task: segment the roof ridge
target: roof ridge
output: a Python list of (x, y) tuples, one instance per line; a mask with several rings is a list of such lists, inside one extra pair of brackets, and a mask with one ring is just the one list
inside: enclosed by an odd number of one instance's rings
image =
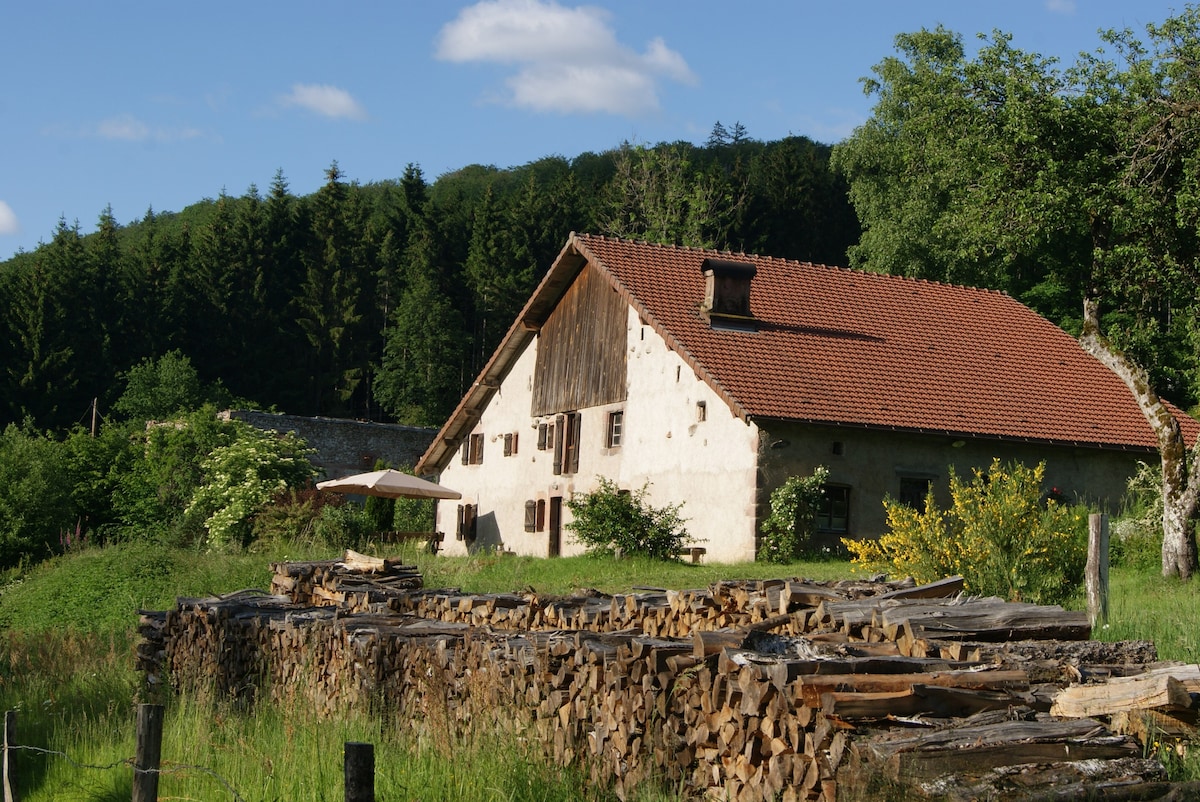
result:
[(862, 268), (768, 255), (727, 248), (702, 247), (673, 243), (667, 244), (652, 242), (648, 240), (616, 236), (572, 232), (573, 236), (596, 239), (606, 242), (621, 243), (660, 249), (669, 249), (676, 252), (687, 252), (750, 259), (768, 263), (803, 266), (854, 274), (869, 277), (877, 277), (882, 280), (898, 280), (938, 287), (961, 289), (997, 295), (1008, 298), (1013, 298), (1008, 292), (995, 288), (974, 286), (963, 283), (875, 271)]

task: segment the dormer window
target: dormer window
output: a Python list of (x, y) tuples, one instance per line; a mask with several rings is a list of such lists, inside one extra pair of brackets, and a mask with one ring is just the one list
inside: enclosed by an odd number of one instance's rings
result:
[(753, 264), (709, 258), (703, 261), (701, 267), (705, 280), (705, 294), (701, 308), (702, 313), (713, 326), (754, 330), (755, 324), (750, 303), (751, 283), (757, 271)]

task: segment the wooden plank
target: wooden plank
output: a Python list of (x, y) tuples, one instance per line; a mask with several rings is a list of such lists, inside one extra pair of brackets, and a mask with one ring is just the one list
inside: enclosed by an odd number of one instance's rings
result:
[(916, 685), (924, 685), (982, 690), (1028, 690), (1029, 684), (1025, 673), (1018, 670), (1001, 670), (971, 671), (967, 670), (908, 674), (879, 675), (869, 674), (812, 675), (801, 677), (796, 681), (803, 704), (820, 709), (822, 694), (834, 692), (896, 692), (909, 690)]
[(1051, 715), (1070, 718), (1110, 715), (1120, 712), (1154, 709), (1167, 711), (1189, 709), (1192, 705), (1191, 694), (1184, 682), (1165, 672), (1155, 672), (1146, 675), (1113, 679), (1103, 684), (1091, 685), (1076, 685), (1065, 689), (1057, 695), (1051, 708)]
[(924, 599), (953, 597), (963, 592), (965, 584), (964, 577), (955, 575), (944, 579), (910, 588), (903, 588), (883, 593), (874, 598), (880, 599)]

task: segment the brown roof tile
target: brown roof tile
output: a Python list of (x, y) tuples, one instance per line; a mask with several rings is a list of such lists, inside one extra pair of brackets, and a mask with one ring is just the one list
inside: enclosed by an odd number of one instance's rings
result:
[[(757, 256), (663, 246), (587, 235), (574, 235), (572, 242), (588, 259), (608, 273), (650, 323), (744, 416), (859, 426), (1135, 448), (1154, 448), (1153, 434), (1125, 385), (1062, 330), (1003, 293)], [(705, 286), (700, 264), (708, 257), (732, 258), (755, 266), (750, 308), (759, 325), (756, 331), (715, 330), (699, 312)], [(1195, 440), (1200, 424), (1181, 414), (1190, 441)]]

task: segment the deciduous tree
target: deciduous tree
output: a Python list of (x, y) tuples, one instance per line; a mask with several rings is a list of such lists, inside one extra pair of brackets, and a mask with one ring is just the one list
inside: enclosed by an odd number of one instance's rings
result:
[[(1200, 119), (1200, 76), (1195, 67), (1200, 50), (1200, 13), (1193, 9), (1159, 27), (1150, 26), (1148, 47), (1126, 31), (1104, 37), (1118, 57), (1085, 56), (1065, 71), (1053, 60), (1013, 48), (1009, 36), (995, 32), (969, 60), (959, 37), (942, 28), (896, 37), (899, 55), (882, 60), (864, 86), (877, 101), (871, 118), (834, 152), (835, 164), (847, 174), (864, 233), (851, 255), (857, 267), (1000, 288), (1042, 307), (1041, 311), (1081, 330), (1082, 344), (1126, 382), (1156, 434), (1163, 463), (1163, 574), (1190, 577), (1196, 565), (1194, 526), (1200, 482), (1200, 450), (1188, 450), (1175, 416), (1154, 391), (1155, 381), (1170, 374), (1153, 370), (1164, 353), (1123, 348), (1153, 340), (1145, 332), (1169, 325), (1170, 317), (1198, 309), (1197, 237), (1200, 232), (1200, 174), (1194, 130)], [(1082, 317), (1067, 321), (1064, 309), (1046, 309), (1046, 303), (1082, 305)], [(1100, 319), (1101, 300), (1123, 314)], [(1173, 387), (1183, 402), (1194, 388)]]

